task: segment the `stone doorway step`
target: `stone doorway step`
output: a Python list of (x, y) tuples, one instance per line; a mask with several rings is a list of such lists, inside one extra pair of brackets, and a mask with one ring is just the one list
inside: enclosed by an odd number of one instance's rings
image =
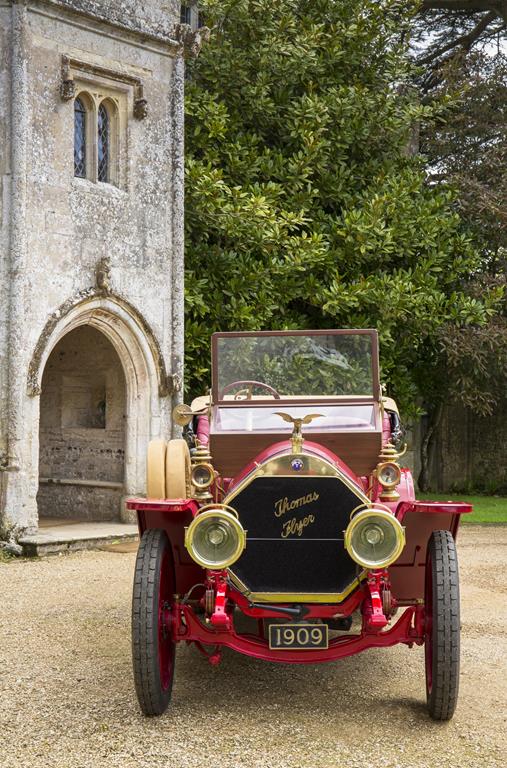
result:
[(112, 549), (116, 551), (135, 551), (138, 543), (138, 526), (117, 522), (98, 522), (81, 520), (54, 518), (40, 518), (38, 532), (32, 535), (23, 536), (18, 542), (22, 547), (24, 556), (41, 556), (81, 550), (98, 549)]

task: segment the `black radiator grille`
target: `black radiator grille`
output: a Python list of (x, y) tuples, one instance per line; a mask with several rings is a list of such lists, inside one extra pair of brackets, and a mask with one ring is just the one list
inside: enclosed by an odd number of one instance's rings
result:
[(355, 580), (357, 568), (344, 549), (343, 532), (349, 521), (351, 513), (361, 502), (357, 495), (338, 477), (301, 476), (297, 477), (265, 476), (256, 478), (230, 501), (247, 532), (247, 546), (244, 553), (230, 571), (253, 593), (284, 593), (289, 594), (308, 593), (337, 595), (344, 593)]

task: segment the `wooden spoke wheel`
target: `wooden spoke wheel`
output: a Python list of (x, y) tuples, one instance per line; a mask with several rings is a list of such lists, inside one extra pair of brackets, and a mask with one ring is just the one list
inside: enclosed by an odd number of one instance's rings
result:
[(449, 531), (437, 531), (432, 533), (428, 543), (425, 580), (425, 661), (427, 705), (430, 716), (434, 719), (444, 721), (452, 718), (457, 704), (459, 684), (460, 649), (460, 609), (458, 563), (454, 539)]
[(165, 457), (165, 498), (172, 499), (188, 498), (191, 491), (190, 487), (191, 479), (191, 467), (189, 447), (184, 439), (173, 439), (168, 442)]
[(137, 556), (134, 581), (132, 611), (132, 644), (134, 679), (137, 696), (142, 712), (148, 716), (161, 715), (168, 707), (171, 697), (174, 673), (176, 643), (173, 636), (175, 580), (173, 555), (170, 542), (165, 532), (158, 529), (150, 529), (143, 534)]
[(149, 442), (147, 457), (147, 483), (147, 498), (161, 499), (165, 498), (165, 473), (166, 451), (166, 442), (162, 439), (156, 439)]

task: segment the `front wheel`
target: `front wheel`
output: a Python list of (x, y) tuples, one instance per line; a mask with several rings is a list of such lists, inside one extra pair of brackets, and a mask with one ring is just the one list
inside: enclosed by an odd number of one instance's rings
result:
[(165, 531), (157, 529), (152, 529), (144, 532), (141, 540), (136, 561), (133, 592), (132, 615), (132, 645), (134, 678), (136, 691), (141, 709), (146, 716), (161, 715), (167, 708), (170, 702), (174, 675), (175, 651), (175, 643), (172, 631), (175, 585), (174, 565), (171, 545)]
[(425, 659), (427, 706), (430, 715), (433, 719), (443, 721), (451, 719), (455, 710), (458, 696), (459, 684), (460, 649), (460, 607), (458, 565), (455, 543), (450, 531), (434, 531), (429, 539), (427, 552), (425, 582)]

